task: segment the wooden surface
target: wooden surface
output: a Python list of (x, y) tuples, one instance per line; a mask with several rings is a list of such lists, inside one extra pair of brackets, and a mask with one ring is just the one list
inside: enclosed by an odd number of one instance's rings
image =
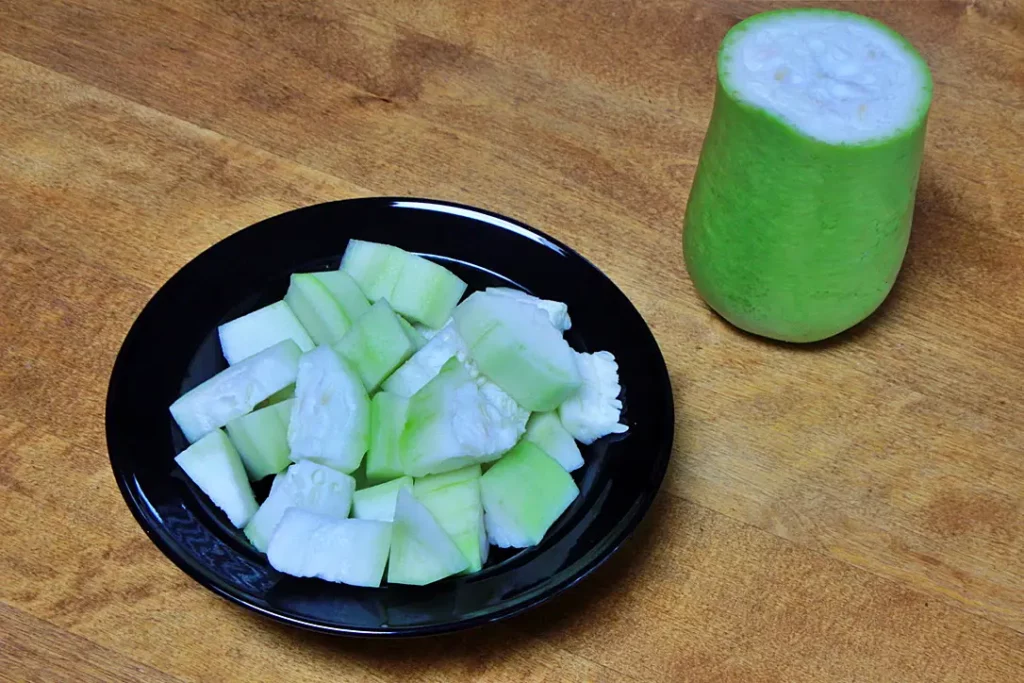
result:
[[(712, 99), (714, 48), (730, 25), (772, 3), (734, 0), (431, 1), (2, 0), (0, 18), (0, 679), (14, 681), (1022, 681), (1024, 669), (1024, 7), (1020, 0), (846, 2), (835, 5), (883, 19), (915, 43), (933, 67), (936, 88), (913, 235), (904, 271), (891, 298), (870, 322), (835, 341), (806, 350), (763, 342), (733, 331), (701, 305), (682, 268), (680, 222)], [(133, 318), (168, 276), (213, 242), (267, 215), (322, 200), (376, 194), (423, 195), (471, 203), (524, 219), (576, 247), (620, 284), (654, 329), (671, 370), (679, 416), (673, 460), (661, 495), (636, 536), (608, 565), (564, 598), (505, 624), (447, 638), (390, 644), (327, 639), (277, 626), (218, 599), (186, 578), (147, 541), (122, 502), (109, 470), (103, 434), (103, 396), (115, 353)]]

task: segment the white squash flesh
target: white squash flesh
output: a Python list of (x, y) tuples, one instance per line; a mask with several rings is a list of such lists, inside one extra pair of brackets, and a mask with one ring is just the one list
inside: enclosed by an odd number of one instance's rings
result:
[(295, 382), (301, 351), (294, 341), (287, 339), (229, 367), (181, 396), (170, 407), (170, 412), (188, 440), (194, 442), (216, 429), (224, 426), (231, 420), (252, 411), (256, 405), (276, 392)]
[(298, 367), (295, 402), (289, 423), (288, 440), (292, 460), (311, 460), (350, 474), (357, 469), (369, 445), (369, 399), (361, 379), (345, 360), (331, 347), (324, 345), (302, 355)]

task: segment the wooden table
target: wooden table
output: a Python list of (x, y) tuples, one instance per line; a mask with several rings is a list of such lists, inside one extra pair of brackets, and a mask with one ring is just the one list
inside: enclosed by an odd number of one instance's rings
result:
[[(703, 306), (682, 269), (681, 219), (711, 102), (715, 46), (732, 23), (774, 3), (740, 0), (473, 1), (4, 0), (0, 8), (0, 679), (12, 681), (839, 681), (1022, 681), (1024, 668), (1024, 7), (1019, 0), (844, 2), (838, 6), (881, 18), (916, 44), (932, 65), (936, 87), (913, 236), (898, 288), (877, 315), (853, 332), (810, 349), (763, 342), (730, 329)], [(566, 597), (506, 623), (453, 637), (394, 643), (329, 639), (280, 627), (218, 599), (182, 574), (151, 545), (123, 504), (109, 470), (102, 427), (106, 382), (121, 339), (146, 301), (171, 274), (211, 243), (265, 216), (326, 199), (381, 194), (423, 195), (471, 203), (520, 218), (573, 245), (611, 276), (635, 302), (660, 340), (674, 383), (678, 423), (673, 460), (661, 495), (638, 533), (612, 561)]]

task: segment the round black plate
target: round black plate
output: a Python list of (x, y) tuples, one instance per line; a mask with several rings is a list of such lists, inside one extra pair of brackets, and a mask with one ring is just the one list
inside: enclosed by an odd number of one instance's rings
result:
[[(673, 402), (668, 374), (656, 341), (636, 309), (608, 278), (573, 250), (521, 223), (470, 207), (420, 199), (372, 198), (339, 201), (303, 208), (264, 220), (215, 244), (176, 273), (148, 303), (128, 333), (116, 361), (109, 386), (106, 413), (107, 441), (114, 473), (127, 504), (152, 541), (185, 572), (217, 594), (279, 621), (328, 633), (362, 636), (433, 635), (507, 618), (549, 599), (586, 577), (622, 544), (648, 509), (664, 476), (673, 437)], [(568, 302), (573, 325), (567, 337), (576, 350), (610, 350), (618, 358), (628, 433), (583, 448), (586, 465), (575, 474), (582, 493), (536, 548), (495, 554), (482, 572), (421, 587), (389, 585), (372, 590), (280, 575), (185, 477), (172, 458), (187, 446), (167, 408), (181, 394), (225, 367), (215, 333), (218, 325), (283, 297), (290, 273), (336, 268), (350, 238), (388, 242), (444, 263), (476, 289), (493, 285), (517, 286), (539, 296)]]

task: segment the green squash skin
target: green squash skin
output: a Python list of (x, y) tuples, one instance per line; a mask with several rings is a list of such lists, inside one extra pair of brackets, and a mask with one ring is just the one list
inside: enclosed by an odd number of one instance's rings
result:
[[(756, 15), (735, 26), (724, 38), (718, 59), (718, 82), (713, 110), (686, 210), (683, 240), (685, 265), (698, 292), (712, 308), (732, 324), (754, 334), (790, 342), (814, 342), (830, 337), (866, 319), (888, 296), (903, 261), (909, 237), (932, 88), (931, 79), (924, 61), (902, 37), (872, 20), (845, 12), (795, 9)], [(730, 46), (742, 32), (769, 15), (821, 12), (872, 23), (897, 38), (918, 61), (924, 75), (925, 96), (912, 124), (888, 137), (849, 144), (830, 144), (809, 137), (769, 112), (741, 101), (729, 84)]]

